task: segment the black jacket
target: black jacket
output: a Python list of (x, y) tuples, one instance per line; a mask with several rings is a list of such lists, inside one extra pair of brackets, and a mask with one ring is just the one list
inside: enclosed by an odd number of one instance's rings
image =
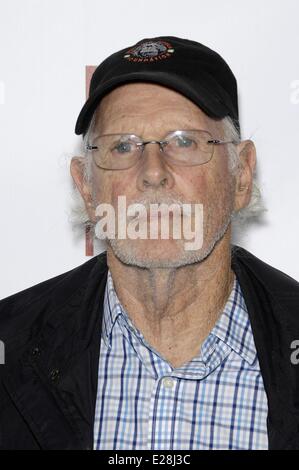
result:
[[(102, 253), (74, 269), (0, 301), (0, 338), (5, 344), (5, 364), (0, 366), (0, 449), (93, 449), (93, 427), (97, 386), (97, 374), (100, 344), (104, 292), (107, 276), (106, 253)], [(292, 351), (290, 346), (293, 340), (299, 339), (299, 283), (287, 275), (265, 263), (241, 247), (234, 246), (232, 253), (232, 267), (240, 283), (248, 309), (268, 401), (268, 415), (267, 424), (270, 449), (299, 449), (299, 365), (293, 365), (290, 359)]]

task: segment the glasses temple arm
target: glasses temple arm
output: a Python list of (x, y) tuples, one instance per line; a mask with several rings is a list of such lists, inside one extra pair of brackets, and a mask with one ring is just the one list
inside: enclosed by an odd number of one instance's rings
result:
[(225, 141), (217, 139), (211, 139), (213, 140), (208, 140), (207, 143), (212, 144), (218, 145), (223, 144), (231, 143), (236, 144), (240, 143), (239, 142), (235, 140), (227, 141)]

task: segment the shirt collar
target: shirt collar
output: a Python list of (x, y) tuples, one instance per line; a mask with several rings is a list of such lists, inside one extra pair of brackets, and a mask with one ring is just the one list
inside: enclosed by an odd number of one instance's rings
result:
[(115, 291), (111, 273), (108, 268), (107, 281), (105, 290), (104, 303), (103, 317), (102, 334), (103, 339), (107, 347), (111, 345), (111, 340), (112, 330), (118, 317), (123, 314), (123, 309), (118, 299)]
[[(232, 290), (220, 317), (204, 342), (203, 342), (201, 350), (204, 357), (211, 352), (211, 346), (216, 342), (212, 339), (216, 337), (232, 349), (248, 363), (252, 365), (256, 359), (257, 355), (247, 309), (237, 277), (235, 277)], [(117, 297), (114, 287), (112, 276), (110, 270), (108, 269), (104, 301), (104, 308), (102, 332), (102, 336), (107, 347), (111, 345), (111, 339), (112, 331), (118, 317), (121, 317), (123, 322), (132, 327), (132, 323)]]

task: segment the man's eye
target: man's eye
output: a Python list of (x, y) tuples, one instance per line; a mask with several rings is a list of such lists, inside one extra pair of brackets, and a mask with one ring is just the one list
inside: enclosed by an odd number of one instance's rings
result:
[(128, 142), (121, 142), (114, 146), (112, 150), (122, 154), (130, 152), (133, 150), (133, 146), (132, 143)]
[(195, 141), (192, 139), (188, 137), (184, 136), (179, 136), (176, 140), (176, 145), (180, 147), (187, 148), (189, 148), (195, 145)]

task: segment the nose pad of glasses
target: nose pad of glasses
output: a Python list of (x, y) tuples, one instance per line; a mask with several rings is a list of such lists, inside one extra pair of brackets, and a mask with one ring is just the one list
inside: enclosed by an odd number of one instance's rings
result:
[(163, 152), (165, 147), (166, 147), (169, 142), (167, 141), (162, 141), (160, 142), (159, 143), (159, 147), (161, 152)]

